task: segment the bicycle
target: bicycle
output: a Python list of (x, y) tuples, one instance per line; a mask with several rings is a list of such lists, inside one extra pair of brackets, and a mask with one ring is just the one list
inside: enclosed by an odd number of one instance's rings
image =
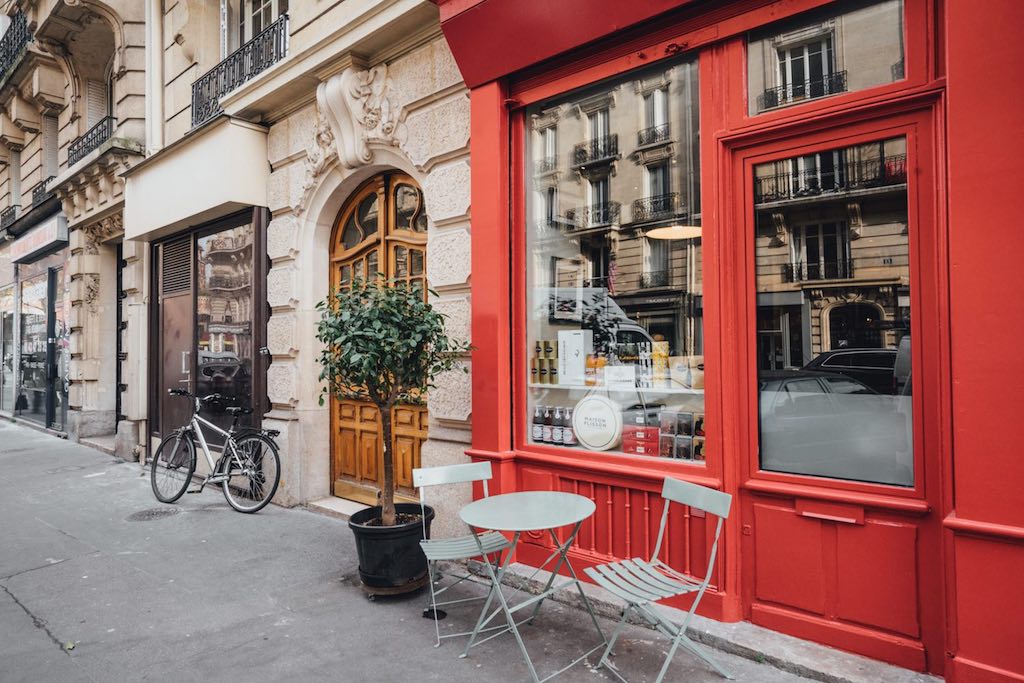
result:
[[(151, 486), (156, 498), (163, 503), (174, 503), (185, 493), (201, 493), (207, 484), (221, 483), (228, 503), (237, 511), (247, 513), (257, 512), (269, 503), (276, 491), (280, 480), (280, 459), (274, 438), (280, 433), (276, 430), (259, 430), (246, 428), (236, 431), (240, 415), (251, 414), (253, 409), (231, 406), (225, 409), (233, 418), (230, 428), (226, 431), (198, 415), (204, 403), (222, 402), (225, 398), (218, 393), (200, 397), (181, 389), (168, 389), (169, 395), (191, 398), (195, 404), (188, 424), (178, 428), (163, 438), (151, 461)], [(197, 489), (188, 489), (196, 468), (196, 438), (210, 467), (210, 472)], [(226, 439), (220, 457), (215, 463), (202, 430), (203, 425)]]

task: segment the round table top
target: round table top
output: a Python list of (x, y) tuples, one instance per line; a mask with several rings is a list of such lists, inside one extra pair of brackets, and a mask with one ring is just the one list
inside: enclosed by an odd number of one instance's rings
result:
[(525, 491), (492, 496), (475, 501), (462, 508), (459, 515), (465, 523), (474, 528), (509, 532), (537, 531), (553, 529), (577, 523), (591, 516), (596, 508), (594, 502), (587, 498), (576, 494), (550, 491)]

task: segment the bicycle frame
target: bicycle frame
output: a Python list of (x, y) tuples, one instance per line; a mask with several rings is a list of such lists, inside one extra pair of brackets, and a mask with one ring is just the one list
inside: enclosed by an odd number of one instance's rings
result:
[[(217, 471), (217, 465), (226, 458), (233, 458), (238, 462), (239, 466), (243, 465), (235, 446), (234, 437), (234, 430), (237, 423), (237, 416), (235, 417), (229, 430), (225, 430), (199, 415), (201, 408), (201, 403), (199, 399), (195, 399), (194, 409), (187, 430), (191, 432), (199, 443), (210, 469), (210, 473), (202, 484), (211, 483), (224, 474)], [(225, 448), (217, 462), (213, 459), (210, 448), (203, 432), (202, 426), (205, 426), (214, 432), (225, 437)]]

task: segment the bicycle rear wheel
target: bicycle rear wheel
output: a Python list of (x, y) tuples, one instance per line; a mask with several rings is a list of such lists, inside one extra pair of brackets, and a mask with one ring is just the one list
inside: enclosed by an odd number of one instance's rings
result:
[(173, 503), (183, 495), (190, 482), (196, 466), (196, 457), (195, 448), (191, 435), (186, 432), (177, 432), (164, 437), (152, 459), (151, 466), (151, 484), (155, 497), (163, 503)]
[(226, 458), (225, 471), (228, 475), (223, 483), (224, 495), (230, 505), (236, 510), (247, 513), (253, 513), (263, 508), (270, 502), (278, 487), (280, 475), (280, 462), (276, 444), (269, 438), (260, 434), (248, 434), (241, 437), (235, 442), (237, 458), (233, 456)]

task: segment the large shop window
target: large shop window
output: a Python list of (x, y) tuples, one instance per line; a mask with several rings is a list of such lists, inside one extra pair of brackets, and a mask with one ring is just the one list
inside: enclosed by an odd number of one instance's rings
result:
[(530, 174), (527, 201), (527, 304), (528, 442), (703, 463), (705, 459), (703, 314), (697, 62), (693, 60), (639, 73), (530, 108), (527, 113), (526, 168)]
[(760, 461), (764, 470), (906, 486), (913, 486), (912, 417), (910, 346), (910, 254), (907, 205), (906, 139), (894, 138), (758, 165), (754, 170), (754, 196), (756, 213), (757, 359), (760, 395)]
[(846, 11), (836, 15), (834, 8), (806, 15), (752, 34), (748, 41), (748, 101), (750, 115), (815, 99), (890, 83), (904, 78), (903, 0), (886, 0), (882, 2), (848, 2), (841, 5)]

